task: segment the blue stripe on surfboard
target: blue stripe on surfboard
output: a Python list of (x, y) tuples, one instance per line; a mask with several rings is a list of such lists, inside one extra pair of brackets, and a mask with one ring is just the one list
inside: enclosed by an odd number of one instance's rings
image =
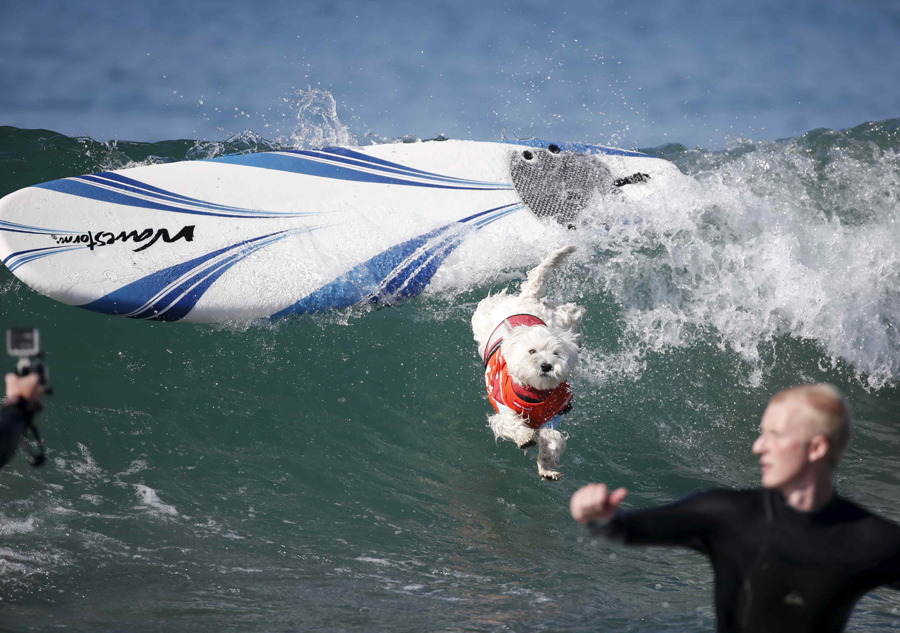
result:
[[(377, 292), (386, 279), (400, 273), (396, 269), (432, 240), (447, 232), (449, 227), (445, 226), (397, 245), (360, 264), (292, 305), (274, 314), (269, 318), (276, 319), (288, 316), (319, 312), (328, 309), (343, 308), (367, 302), (377, 302), (388, 295)], [(416, 284), (424, 287), (429, 282), (433, 272), (426, 270)], [(446, 240), (439, 240), (440, 245)]]
[(43, 231), (34, 231), (15, 229), (0, 227), (0, 231), (5, 232), (38, 235), (48, 235), (52, 233)]
[(320, 151), (330, 153), (365, 162), (390, 168), (398, 169), (423, 176), (472, 184), (491, 185), (503, 184), (501, 183), (494, 183), (464, 179), (429, 172), (375, 157), (346, 148), (326, 148)]
[[(170, 321), (174, 321), (180, 318), (177, 307), (185, 296), (194, 290), (198, 285), (212, 277), (214, 281), (234, 263), (242, 258), (242, 252), (237, 252), (224, 259), (216, 261), (209, 267), (204, 266), (198, 267), (198, 272), (176, 284), (167, 287), (167, 291), (140, 310), (123, 315), (129, 318)], [(191, 305), (192, 308), (201, 295), (195, 295), (195, 299)], [(183, 310), (181, 316), (185, 314), (190, 310)], [(211, 282), (206, 284), (205, 288), (209, 287)]]
[(378, 171), (382, 173), (421, 179), (443, 184), (468, 185), (480, 188), (511, 188), (510, 184), (462, 179), (454, 177), (445, 176), (408, 168), (398, 165), (389, 167), (371, 163), (365, 163), (357, 159), (325, 154), (324, 150), (319, 152), (300, 150), (292, 150), (281, 152), (288, 154), (307, 156), (314, 159), (330, 161), (350, 167)]
[(459, 221), (456, 230), (450, 229), (446, 238), (441, 242), (431, 247), (428, 251), (415, 261), (410, 264), (395, 277), (396, 283), (388, 283), (385, 288), (389, 296), (411, 297), (420, 294), (428, 284), (443, 262), (463, 241), (465, 234), (459, 225), (472, 226), (478, 229), (499, 219), (524, 208), (523, 204), (511, 204), (479, 213)]
[(79, 231), (73, 231), (49, 229), (44, 227), (38, 227), (0, 220), (0, 231), (25, 232), (29, 232), (37, 234), (76, 234), (81, 232)]
[(522, 209), (521, 203), (502, 206), (483, 211), (392, 247), (348, 271), (292, 305), (270, 316), (275, 320), (288, 316), (319, 312), (327, 309), (344, 308), (364, 303), (377, 302), (395, 297), (410, 297), (422, 293), (444, 260), (461, 244), (465, 225), (481, 228), (475, 220), (485, 221), (491, 218), (495, 219)]
[(269, 212), (248, 209), (204, 201), (199, 199), (172, 192), (138, 181), (115, 172), (103, 172), (96, 174), (79, 177), (99, 184), (114, 187), (126, 193), (148, 196), (155, 198), (162, 202), (172, 202), (199, 206), (210, 210), (227, 211), (246, 213), (267, 213)]
[[(124, 315), (132, 313), (143, 308), (155, 297), (166, 290), (174, 283), (190, 272), (201, 267), (207, 262), (225, 253), (288, 231), (282, 231), (250, 239), (214, 251), (180, 264), (163, 269), (128, 284), (98, 299), (78, 307), (97, 312), (114, 315)], [(159, 305), (158, 310), (166, 309), (167, 305)]]
[(479, 221), (473, 223), (473, 225), (480, 229), (511, 214), (515, 213), (524, 209), (524, 205), (519, 204), (513, 207), (479, 220)]
[(646, 158), (658, 158), (658, 157), (643, 153), (631, 150), (625, 150), (581, 143), (567, 142), (559, 142), (555, 143), (536, 139), (528, 139), (530, 140), (500, 141), (503, 143), (538, 148), (546, 149), (551, 145), (555, 145), (563, 151), (569, 151), (583, 154), (620, 156)]
[(472, 220), (486, 215), (496, 211), (504, 210), (516, 206), (522, 206), (521, 203), (509, 203), (511, 204), (504, 205), (474, 214), (458, 221), (460, 223), (467, 223)]
[(129, 318), (164, 321), (170, 322), (180, 320), (189, 313), (207, 290), (226, 272), (237, 263), (259, 250), (286, 237), (287, 231), (267, 240), (253, 244), (211, 267), (204, 269), (198, 274), (180, 284), (169, 292), (157, 302), (138, 314), (128, 315)]
[[(87, 246), (77, 246), (75, 247), (51, 247), (39, 249), (32, 249), (28, 251), (21, 251), (10, 256), (4, 261), (10, 271), (13, 272), (23, 265), (32, 261), (66, 252), (88, 248)], [(23, 255), (23, 257), (12, 259), (17, 255)], [(38, 251), (51, 251), (49, 252), (36, 252)], [(24, 255), (27, 253), (32, 253), (29, 255)]]
[(474, 186), (511, 188), (510, 184), (472, 180), (442, 175), (417, 169), (371, 156), (345, 148), (327, 148), (319, 151), (301, 150), (283, 150), (282, 153), (294, 154), (338, 161), (342, 162), (349, 166), (380, 170), (385, 172), (450, 183), (473, 185)]
[(171, 205), (157, 200), (147, 200), (131, 193), (130, 189), (123, 187), (117, 187), (110, 183), (104, 183), (103, 187), (95, 180), (91, 181), (92, 176), (63, 179), (35, 185), (35, 187), (84, 198), (136, 207), (160, 210), (192, 215), (234, 218), (287, 218), (307, 216), (313, 214), (305, 213), (271, 212), (247, 209), (240, 212), (216, 212), (199, 209), (188, 209)]
[(285, 152), (263, 152), (259, 153), (219, 157), (211, 161), (266, 169), (348, 181), (398, 185), (442, 189), (487, 191), (492, 190), (510, 190), (512, 185), (501, 183), (489, 183), (489, 186), (475, 186), (464, 184), (413, 181), (393, 176), (370, 173), (347, 165), (343, 165), (309, 159), (298, 159), (298, 155)]
[(389, 283), (385, 284), (383, 291), (375, 297), (376, 301), (380, 296), (406, 298), (416, 296), (424, 290), (442, 263), (462, 241), (462, 236), (455, 234), (428, 250), (415, 260), (399, 271)]
[[(183, 213), (224, 217), (273, 218), (290, 217), (288, 218), (316, 215), (315, 213), (282, 212), (233, 207), (199, 200), (163, 190), (112, 172), (106, 172), (98, 174), (77, 177), (72, 180), (91, 182), (106, 191), (112, 189), (128, 196), (135, 200), (142, 201), (149, 197), (151, 201), (166, 206), (166, 210), (173, 210)], [(183, 206), (170, 206), (181, 205), (199, 207), (199, 209), (187, 209)]]

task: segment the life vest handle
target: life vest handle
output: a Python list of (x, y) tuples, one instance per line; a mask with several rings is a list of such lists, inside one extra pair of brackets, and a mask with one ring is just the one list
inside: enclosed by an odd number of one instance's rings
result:
[(525, 313), (521, 313), (507, 317), (494, 329), (488, 340), (485, 350), (485, 355), (483, 361), (486, 368), (491, 357), (499, 350), (502, 344), (503, 338), (502, 334), (496, 338), (498, 331), (506, 325), (512, 328), (523, 326), (534, 326), (538, 325), (546, 327), (546, 323), (537, 316)]

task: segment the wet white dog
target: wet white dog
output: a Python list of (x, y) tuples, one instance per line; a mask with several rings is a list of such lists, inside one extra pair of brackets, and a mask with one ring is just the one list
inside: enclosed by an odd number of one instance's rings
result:
[(585, 310), (572, 302), (558, 305), (547, 300), (544, 295), (549, 276), (576, 247), (568, 246), (553, 252), (528, 274), (518, 296), (508, 295), (505, 290), (481, 300), (472, 318), (472, 327), (486, 371), (485, 378), (489, 399), (497, 413), (489, 417), (489, 425), (497, 438), (512, 440), (523, 450), (538, 444), (538, 472), (544, 479), (555, 480), (560, 479), (559, 460), (566, 446), (566, 437), (557, 428), (559, 416), (571, 408), (572, 392), (567, 382), (578, 363), (581, 335), (578, 331)]

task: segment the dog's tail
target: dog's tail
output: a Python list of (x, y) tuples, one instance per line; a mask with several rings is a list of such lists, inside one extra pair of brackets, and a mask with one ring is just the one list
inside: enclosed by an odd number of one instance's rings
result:
[(568, 255), (576, 250), (576, 246), (566, 246), (555, 251), (549, 255), (536, 267), (528, 272), (526, 281), (522, 284), (519, 296), (539, 299), (544, 296), (546, 285), (553, 270), (557, 268), (561, 262), (565, 260)]

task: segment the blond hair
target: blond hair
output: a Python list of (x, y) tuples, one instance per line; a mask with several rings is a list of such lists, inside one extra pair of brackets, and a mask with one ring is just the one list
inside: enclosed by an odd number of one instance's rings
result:
[(837, 465), (852, 436), (852, 418), (849, 406), (838, 390), (830, 384), (820, 383), (795, 386), (777, 393), (771, 400), (772, 404), (794, 400), (803, 405), (804, 421), (808, 423), (812, 431), (812, 435), (825, 435), (829, 444), (828, 458), (833, 467)]

